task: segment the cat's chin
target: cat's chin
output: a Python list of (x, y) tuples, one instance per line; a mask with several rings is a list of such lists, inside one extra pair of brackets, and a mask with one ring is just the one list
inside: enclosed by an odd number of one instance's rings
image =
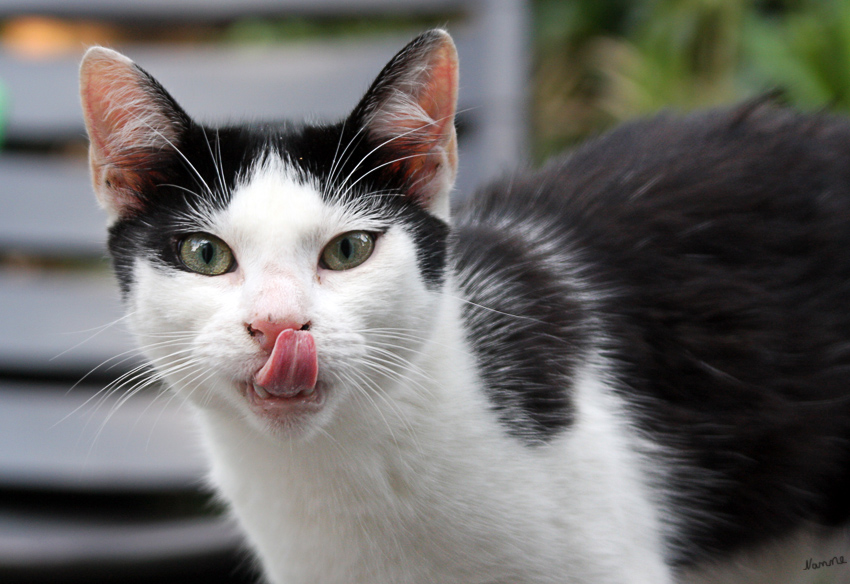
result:
[(253, 413), (261, 418), (277, 422), (288, 422), (317, 413), (323, 408), (326, 398), (326, 389), (320, 381), (315, 387), (309, 390), (303, 390), (292, 396), (271, 395), (253, 382), (240, 382), (240, 389)]

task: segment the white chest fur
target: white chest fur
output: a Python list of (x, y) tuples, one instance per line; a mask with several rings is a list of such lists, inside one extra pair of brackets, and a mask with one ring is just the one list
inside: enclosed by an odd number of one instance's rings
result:
[(637, 470), (637, 460), (608, 397), (592, 374), (580, 384), (577, 423), (566, 435), (548, 445), (530, 448), (504, 435), (476, 386), (478, 382), (456, 323), (457, 304), (448, 294), (444, 299), (444, 325), (416, 363), (425, 373), (415, 390), (385, 387), (386, 397), (366, 403), (350, 402), (327, 431), (308, 440), (280, 441), (260, 434), (238, 420), (205, 411), (203, 421), (214, 465), (213, 480), (232, 503), (275, 584), (354, 582), (373, 583), (618, 582), (662, 583), (668, 580), (661, 560), (659, 526)]

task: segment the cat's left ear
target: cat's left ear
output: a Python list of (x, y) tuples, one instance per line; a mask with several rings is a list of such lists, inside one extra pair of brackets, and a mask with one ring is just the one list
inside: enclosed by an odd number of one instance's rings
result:
[(458, 80), (458, 60), (455, 46), (449, 34), (445, 30), (436, 29), (418, 36), (393, 58), (379, 75), (353, 114), (356, 124), (366, 129), (381, 159), (404, 178), (408, 195), (417, 203), (439, 217), (447, 220), (449, 215), (449, 197), (457, 172), (457, 142), (454, 121), (456, 111)]
[(154, 79), (125, 56), (112, 50), (101, 47), (91, 47), (84, 56), (80, 71), (80, 91), (85, 124), (90, 140), (89, 157), (95, 193), (112, 220), (131, 216), (144, 206), (144, 193), (160, 180), (163, 170), (174, 157), (184, 131), (191, 122), (188, 117), (165, 90)]

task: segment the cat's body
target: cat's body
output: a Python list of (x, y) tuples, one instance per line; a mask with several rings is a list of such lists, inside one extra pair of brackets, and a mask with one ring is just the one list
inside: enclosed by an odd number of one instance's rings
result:
[(213, 480), (239, 517), (272, 583), (667, 583), (693, 581), (802, 582), (829, 571), (834, 583), (850, 580), (844, 564), (806, 571), (806, 565), (850, 554), (850, 302), (850, 124), (757, 105), (683, 118), (664, 117), (629, 125), (536, 172), (517, 175), (481, 191), (449, 218), (448, 197), (457, 164), (453, 126), (456, 61), (446, 33), (430, 32), (416, 40), (388, 65), (349, 119), (338, 125), (205, 129), (194, 124), (149, 77), (116, 53), (94, 49), (83, 64), (83, 101), (91, 140), (95, 189), (113, 218), (109, 245), (140, 343), (167, 383), (197, 405), (213, 468)]

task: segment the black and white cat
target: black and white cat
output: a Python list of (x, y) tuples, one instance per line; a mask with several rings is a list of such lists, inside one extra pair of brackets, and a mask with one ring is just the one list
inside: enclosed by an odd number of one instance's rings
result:
[(124, 56), (101, 47), (88, 50), (81, 68), (81, 89), (95, 191), (111, 220), (109, 248), (138, 342), (163, 380), (195, 406), (212, 465), (212, 479), (237, 515), (271, 582), (283, 584), (766, 582), (850, 581), (848, 565), (833, 559), (850, 553), (850, 123), (824, 115), (801, 115), (762, 102), (685, 117), (667, 115), (627, 125), (542, 168), (489, 186), (450, 214), (449, 195), (458, 165), (454, 124), (458, 69), (455, 48), (448, 34), (436, 29), (415, 39), (386, 66), (347, 120), (325, 125), (256, 124), (213, 128), (194, 123), (156, 81)]

